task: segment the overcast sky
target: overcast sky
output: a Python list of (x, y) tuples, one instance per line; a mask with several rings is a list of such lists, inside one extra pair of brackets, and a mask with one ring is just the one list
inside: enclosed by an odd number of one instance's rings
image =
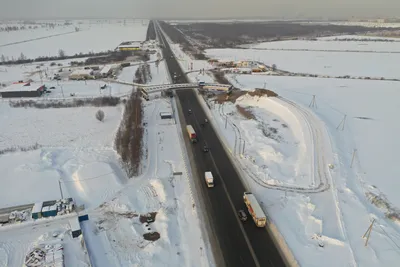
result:
[(164, 17), (177, 18), (210, 18), (243, 17), (278, 17), (295, 18), (322, 17), (339, 18), (356, 16), (361, 17), (390, 17), (399, 16), (400, 0), (0, 0), (0, 19), (21, 18), (121, 18), (129, 17), (152, 18)]

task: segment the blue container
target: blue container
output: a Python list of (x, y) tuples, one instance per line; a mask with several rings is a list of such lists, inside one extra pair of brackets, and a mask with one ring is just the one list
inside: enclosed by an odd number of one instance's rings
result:
[(84, 214), (86, 215), (82, 215), (78, 217), (79, 222), (85, 221), (89, 220), (88, 214)]

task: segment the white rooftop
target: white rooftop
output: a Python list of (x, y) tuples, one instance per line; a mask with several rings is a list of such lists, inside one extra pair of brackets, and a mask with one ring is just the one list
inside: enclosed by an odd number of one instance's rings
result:
[[(37, 91), (43, 84), (25, 83), (15, 83), (17, 84), (12, 84), (9, 86), (4, 88), (0, 88), (0, 93), (5, 92), (9, 92), (28, 91)], [(28, 85), (29, 84), (31, 85)]]
[(93, 72), (93, 70), (89, 69), (80, 69), (73, 71), (70, 75), (70, 76), (77, 75), (91, 75)]

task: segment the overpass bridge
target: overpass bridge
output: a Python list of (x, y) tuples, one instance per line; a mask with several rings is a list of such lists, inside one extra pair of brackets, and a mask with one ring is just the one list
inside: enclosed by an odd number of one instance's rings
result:
[[(105, 82), (115, 83), (134, 86), (135, 87), (139, 87), (144, 91), (147, 93), (153, 93), (176, 89), (190, 89), (199, 88), (199, 84), (197, 83), (192, 83), (170, 84), (160, 84), (156, 85), (142, 84), (118, 80), (108, 79), (104, 79)], [(201, 88), (208, 90), (227, 91), (231, 86), (232, 85), (213, 83), (207, 83)]]

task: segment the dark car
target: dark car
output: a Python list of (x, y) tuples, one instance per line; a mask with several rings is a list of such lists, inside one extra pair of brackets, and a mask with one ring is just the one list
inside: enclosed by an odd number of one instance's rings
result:
[(203, 152), (208, 152), (209, 150), (208, 146), (205, 144), (203, 146)]
[(192, 114), (192, 110), (190, 108), (188, 111), (189, 114)]
[(247, 221), (247, 216), (245, 212), (243, 211), (245, 210), (239, 210), (238, 213), (239, 219), (243, 222)]

